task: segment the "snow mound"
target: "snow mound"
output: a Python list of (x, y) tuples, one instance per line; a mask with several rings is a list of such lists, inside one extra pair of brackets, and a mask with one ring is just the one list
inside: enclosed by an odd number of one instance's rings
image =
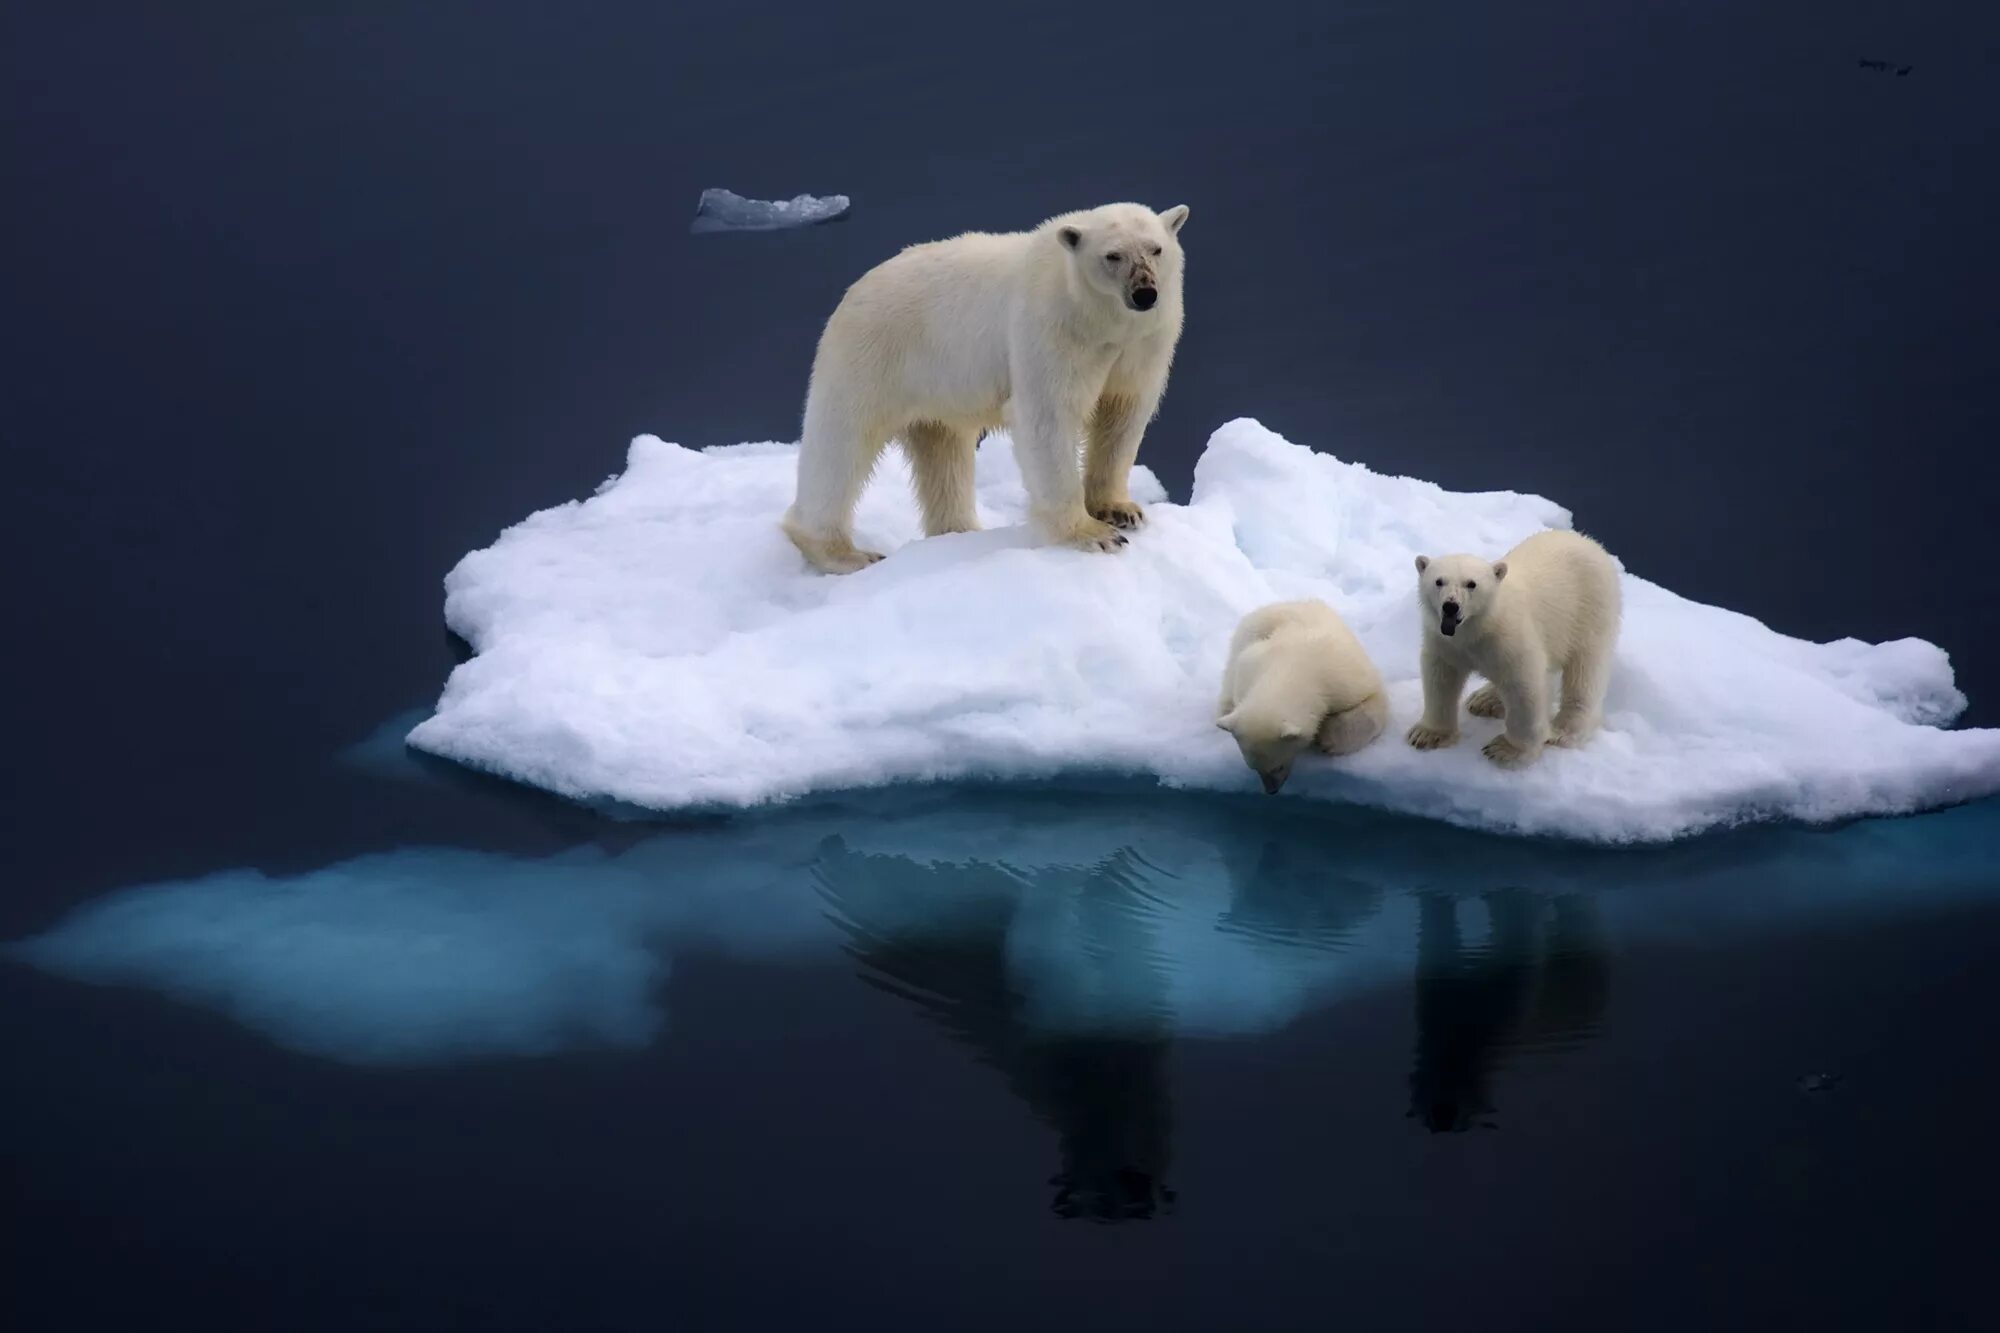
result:
[(1215, 433), (1197, 467), (1191, 503), (1172, 506), (1143, 467), (1132, 480), (1151, 522), (1118, 556), (1035, 547), (1022, 527), (1027, 503), (1006, 437), (985, 440), (976, 473), (985, 531), (922, 540), (905, 467), (893, 451), (860, 505), (858, 537), (892, 558), (847, 578), (810, 573), (775, 526), (792, 493), (795, 446), (751, 444), (695, 451), (641, 436), (624, 471), (590, 499), (540, 512), (460, 562), (447, 578), (446, 619), (478, 654), (453, 672), (435, 712), (408, 737), (417, 748), (571, 797), (658, 809), (750, 806), (818, 791), (914, 781), (1045, 778), (1088, 771), (1150, 777), (1171, 786), (1252, 792), (1258, 784), (1211, 716), (1228, 636), (1242, 613), (1278, 598), (1322, 596), (1350, 622), (1389, 682), (1393, 717), (1385, 738), (1350, 759), (1300, 762), (1285, 795), (1353, 802), (1498, 831), (1611, 842), (1656, 841), (1753, 819), (1827, 820), (1914, 810), (2000, 792), (2000, 730), (1940, 731), (1965, 708), (1944, 652), (1923, 641), (1813, 643), (1780, 635), (1745, 615), (1689, 601), (1627, 573), (1625, 619), (1602, 732), (1582, 751), (1552, 751), (1528, 771), (1500, 771), (1478, 753), (1498, 724), (1468, 717), (1457, 748), (1420, 754), (1399, 739), (1421, 710), (1413, 555), (1464, 550), (1497, 555), (1533, 531), (1571, 522), (1550, 500), (1510, 493), (1460, 494), (1309, 451), (1243, 419)]
[(817, 196), (802, 194), (789, 200), (773, 201), (746, 198), (726, 189), (712, 188), (703, 191), (691, 229), (696, 234), (743, 231), (766, 231), (808, 226), (835, 220), (846, 215), (852, 206), (849, 197), (844, 195)]

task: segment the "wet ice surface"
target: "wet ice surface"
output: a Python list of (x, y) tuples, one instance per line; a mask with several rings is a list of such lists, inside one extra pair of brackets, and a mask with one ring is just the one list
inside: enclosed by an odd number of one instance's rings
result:
[(787, 200), (767, 200), (747, 198), (726, 189), (711, 188), (703, 191), (690, 229), (697, 234), (726, 232), (779, 230), (813, 225), (836, 220), (846, 215), (852, 205), (847, 195), (818, 196), (802, 194)]

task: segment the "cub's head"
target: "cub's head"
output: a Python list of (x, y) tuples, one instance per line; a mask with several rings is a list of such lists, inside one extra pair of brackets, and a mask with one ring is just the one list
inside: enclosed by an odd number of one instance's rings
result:
[(1277, 794), (1288, 778), (1295, 759), (1315, 739), (1315, 728), (1301, 720), (1271, 715), (1248, 705), (1240, 706), (1217, 720), (1218, 727), (1232, 734), (1247, 765), (1258, 774), (1266, 794)]
[(1507, 572), (1506, 562), (1490, 563), (1470, 555), (1450, 555), (1434, 558), (1418, 555), (1415, 562), (1419, 578), (1419, 591), (1427, 626), (1448, 637), (1455, 636), (1463, 626), (1475, 623), (1482, 613), (1489, 610)]
[(1137, 204), (1114, 204), (1056, 219), (1054, 234), (1085, 287), (1121, 304), (1128, 313), (1139, 317), (1171, 304), (1179, 296), (1184, 259), (1177, 237), (1190, 211), (1184, 204), (1159, 213)]

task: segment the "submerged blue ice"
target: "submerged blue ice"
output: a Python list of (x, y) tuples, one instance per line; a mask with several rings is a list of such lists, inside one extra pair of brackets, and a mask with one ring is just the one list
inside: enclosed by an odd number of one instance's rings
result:
[(419, 756), (409, 748), (406, 739), (409, 731), (429, 716), (428, 709), (413, 709), (393, 715), (363, 737), (340, 750), (336, 757), (341, 764), (354, 771), (371, 777), (408, 781), (417, 780), (425, 775)]
[(696, 234), (738, 231), (768, 231), (808, 226), (835, 220), (845, 216), (852, 205), (846, 195), (815, 196), (804, 194), (778, 201), (747, 198), (726, 189), (711, 188), (703, 191), (691, 229)]
[(449, 848), (391, 850), (284, 877), (244, 869), (120, 891), (85, 905), (38, 937), (5, 947), (13, 958), (80, 981), (146, 987), (221, 1012), (283, 1046), (348, 1063), (401, 1066), (649, 1044), (666, 1024), (663, 985), (677, 957), (849, 957), (869, 981), (905, 996), (958, 1035), (988, 1030), (1112, 1038), (1267, 1032), (1348, 992), (1447, 965), (1468, 944), (1561, 981), (1611, 943), (1698, 941), (1802, 918), (1886, 912), (1997, 891), (1990, 860), (2000, 803), (1828, 830), (1769, 827), (1650, 850), (1593, 849), (1491, 837), (1348, 808), (1304, 814), (1227, 800), (1036, 791), (883, 793), (707, 827), (661, 831), (616, 854), (588, 846), (539, 860)]

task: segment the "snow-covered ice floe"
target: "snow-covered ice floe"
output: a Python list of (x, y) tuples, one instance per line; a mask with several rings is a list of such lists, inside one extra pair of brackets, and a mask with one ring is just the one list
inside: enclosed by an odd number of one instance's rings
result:
[(1463, 550), (1496, 556), (1537, 529), (1570, 525), (1566, 510), (1534, 495), (1455, 493), (1295, 446), (1248, 419), (1216, 431), (1197, 466), (1191, 503), (1173, 506), (1143, 467), (1132, 482), (1151, 519), (1123, 553), (1107, 556), (1034, 546), (1022, 525), (1027, 505), (1008, 439), (989, 436), (978, 454), (978, 499), (987, 531), (922, 540), (905, 466), (892, 450), (858, 511), (858, 539), (891, 558), (845, 578), (811, 573), (776, 527), (794, 487), (795, 446), (750, 444), (694, 451), (644, 436), (633, 443), (627, 469), (590, 499), (539, 512), (459, 563), (447, 579), (446, 619), (477, 653), (453, 672), (434, 715), (409, 734), (414, 747), (574, 798), (658, 809), (750, 806), (819, 791), (903, 782), (1125, 774), (1183, 787), (1252, 792), (1258, 783), (1212, 715), (1229, 632), (1243, 612), (1274, 599), (1322, 596), (1350, 622), (1389, 682), (1393, 717), (1385, 737), (1351, 759), (1302, 759), (1282, 796), (1351, 802), (1492, 830), (1608, 842), (1655, 841), (1756, 819), (1827, 820), (1914, 810), (2000, 792), (2000, 730), (1943, 730), (1965, 707), (1944, 652), (1924, 641), (1806, 643), (1626, 574), (1626, 613), (1602, 732), (1583, 750), (1551, 750), (1530, 770), (1501, 771), (1479, 754), (1498, 723), (1467, 717), (1456, 748), (1418, 753), (1400, 739), (1421, 708), (1413, 555)]
[(694, 233), (777, 230), (814, 225), (846, 216), (851, 206), (850, 197), (843, 195), (817, 196), (802, 194), (788, 200), (772, 201), (746, 198), (726, 189), (712, 188), (703, 191), (691, 229)]

